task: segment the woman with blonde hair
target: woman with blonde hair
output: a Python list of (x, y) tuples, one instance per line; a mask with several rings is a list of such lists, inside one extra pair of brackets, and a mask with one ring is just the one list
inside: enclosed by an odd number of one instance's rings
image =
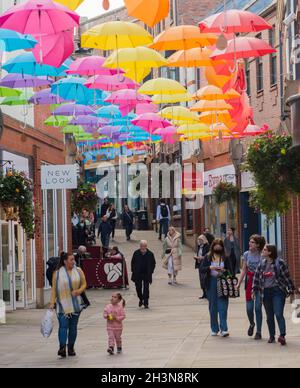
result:
[(199, 299), (206, 299), (207, 297), (205, 287), (205, 277), (200, 271), (200, 265), (203, 260), (210, 250), (210, 246), (208, 241), (205, 235), (203, 234), (198, 237), (197, 251), (195, 257), (194, 255), (195, 263), (195, 269), (197, 269), (199, 273), (200, 284), (201, 288), (203, 291), (203, 296), (200, 296)]
[(168, 285), (177, 284), (177, 279), (178, 271), (182, 270), (182, 247), (181, 236), (179, 232), (177, 232), (175, 228), (171, 226), (168, 233), (163, 245), (163, 256), (162, 254), (163, 262), (163, 268), (167, 270), (169, 279)]

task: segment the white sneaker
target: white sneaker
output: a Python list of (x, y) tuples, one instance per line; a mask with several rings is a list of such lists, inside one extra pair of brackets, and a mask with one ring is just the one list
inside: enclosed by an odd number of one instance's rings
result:
[(222, 338), (226, 338), (230, 336), (229, 332), (221, 332), (221, 336)]
[(215, 332), (211, 332), (211, 337), (217, 337), (218, 335), (219, 334)]

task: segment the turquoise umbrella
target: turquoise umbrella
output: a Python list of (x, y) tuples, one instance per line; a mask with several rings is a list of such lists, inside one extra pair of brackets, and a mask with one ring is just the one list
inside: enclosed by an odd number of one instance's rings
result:
[(37, 40), (35, 39), (30, 35), (24, 35), (12, 30), (4, 29), (0, 28), (0, 51), (12, 52), (13, 51), (23, 49), (30, 49), (34, 48), (37, 43)]

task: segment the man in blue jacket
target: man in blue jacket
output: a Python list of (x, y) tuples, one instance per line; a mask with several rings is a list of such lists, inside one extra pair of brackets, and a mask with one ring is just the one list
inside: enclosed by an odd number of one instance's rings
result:
[(98, 239), (100, 235), (101, 237), (101, 241), (103, 249), (103, 253), (104, 255), (107, 251), (109, 247), (110, 239), (110, 237), (112, 230), (111, 224), (108, 222), (108, 218), (107, 216), (103, 216), (102, 219), (102, 221), (99, 226), (98, 233)]

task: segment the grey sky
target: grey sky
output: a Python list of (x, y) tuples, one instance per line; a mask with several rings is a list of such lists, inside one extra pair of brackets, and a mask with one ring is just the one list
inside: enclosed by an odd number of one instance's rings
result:
[[(80, 15), (81, 16), (86, 16), (90, 18), (97, 16), (105, 12), (102, 7), (102, 1), (104, 0), (85, 0), (77, 10), (77, 11)], [(124, 5), (124, 0), (110, 0), (110, 10), (117, 8)]]

